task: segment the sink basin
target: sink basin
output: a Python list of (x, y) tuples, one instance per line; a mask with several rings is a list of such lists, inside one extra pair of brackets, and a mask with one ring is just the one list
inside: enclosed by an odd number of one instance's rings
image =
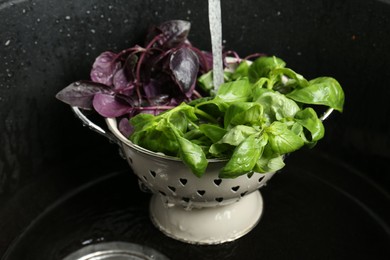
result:
[(260, 222), (252, 232), (234, 242), (211, 246), (198, 246), (185, 244), (166, 237), (154, 227), (149, 218), (148, 206), (151, 195), (140, 191), (137, 178), (129, 169), (127, 163), (118, 155), (118, 147), (83, 127), (67, 106), (55, 99), (55, 94), (73, 81), (88, 78), (91, 66), (96, 56), (105, 50), (119, 51), (142, 41), (150, 25), (175, 18), (191, 21), (190, 40), (201, 49), (211, 50), (207, 16), (207, 1), (158, 0), (70, 1), (43, 0), (39, 1), (7, 0), (0, 2), (0, 160), (0, 258), (5, 260), (62, 259), (80, 250), (88, 251), (95, 245), (131, 244), (136, 248), (146, 248), (172, 259), (336, 259), (390, 259), (389, 239), (390, 145), (390, 106), (388, 100), (390, 89), (385, 83), (390, 75), (390, 36), (390, 5), (388, 0), (277, 1), (222, 1), (223, 41), (227, 49), (237, 51), (242, 57), (256, 52), (279, 56), (298, 72), (311, 79), (322, 75), (335, 77), (343, 87), (346, 97), (344, 112), (340, 114), (333, 113), (325, 123), (326, 135), (313, 150), (303, 150), (286, 158), (287, 167), (275, 175), (266, 187), (261, 189), (264, 202), (264, 211)]
[(221, 245), (207, 246), (190, 245), (168, 238), (153, 226), (148, 215), (148, 205), (151, 195), (140, 191), (134, 174), (127, 170), (112, 172), (76, 188), (63, 196), (39, 215), (13, 243), (6, 253), (4, 259), (10, 260), (31, 259), (61, 259), (74, 252), (90, 245), (97, 245), (109, 242), (127, 242), (151, 248), (171, 259), (182, 259), (188, 256), (192, 259), (249, 259), (254, 256), (260, 259), (284, 259), (293, 256), (298, 259), (361, 259), (368, 258), (379, 259), (390, 254), (390, 233), (389, 212), (377, 206), (390, 205), (390, 196), (351, 167), (324, 153), (300, 152), (287, 158), (288, 164), (284, 170), (276, 174), (266, 187), (262, 188), (265, 205), (264, 213), (261, 221), (252, 232), (236, 241)]

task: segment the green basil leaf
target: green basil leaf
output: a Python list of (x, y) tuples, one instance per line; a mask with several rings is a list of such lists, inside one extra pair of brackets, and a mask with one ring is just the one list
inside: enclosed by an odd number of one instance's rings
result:
[(259, 132), (255, 128), (248, 126), (242, 125), (238, 125), (230, 129), (218, 142), (219, 143), (225, 143), (233, 146), (237, 146), (245, 140), (250, 136), (255, 134)]
[(133, 117), (129, 120), (130, 124), (134, 127), (134, 131), (137, 131), (141, 129), (147, 124), (155, 120), (155, 118), (153, 115), (144, 113), (142, 113)]
[(193, 129), (185, 133), (184, 133), (183, 137), (187, 139), (192, 141), (194, 139), (198, 139), (205, 135), (204, 134), (203, 132), (198, 129), (200, 128), (195, 128), (197, 129)]
[(208, 100), (202, 101), (204, 102), (197, 103), (195, 107), (214, 117), (215, 118), (222, 117), (229, 105), (222, 100), (221, 99), (213, 98), (215, 99)]
[(230, 105), (227, 110), (225, 114), (224, 121), (224, 125), (226, 129), (230, 125), (261, 125), (263, 117), (263, 108), (260, 104), (252, 102), (237, 102)]
[(274, 91), (268, 91), (263, 93), (254, 101), (262, 105), (264, 109), (264, 113), (268, 118), (270, 123), (276, 120), (280, 120), (287, 117), (293, 118), (296, 113), (300, 110), (299, 106), (292, 100), (288, 98), (284, 95), (278, 92)]
[(248, 77), (248, 71), (250, 66), (248, 62), (245, 60), (239, 64), (233, 73), (231, 77), (232, 80), (236, 80), (241, 78)]
[(215, 143), (211, 145), (208, 151), (210, 154), (217, 158), (228, 158), (231, 154), (234, 148), (234, 146), (232, 146), (226, 143)]
[(152, 126), (131, 136), (133, 142), (147, 149), (156, 152), (160, 152), (172, 156), (177, 156), (177, 152), (179, 148), (179, 146), (175, 136), (170, 127), (166, 122), (160, 122)]
[(343, 90), (338, 82), (334, 78), (328, 77), (320, 77), (310, 81), (308, 87), (296, 89), (290, 93), (289, 92), (286, 96), (296, 101), (307, 104), (313, 104), (324, 105), (333, 108), (338, 111), (342, 112), (344, 103), (344, 94)]
[(241, 175), (252, 171), (257, 162), (262, 154), (267, 141), (264, 134), (259, 137), (256, 135), (252, 135), (243, 141), (240, 145), (236, 147), (230, 159), (221, 171), (219, 175), (222, 178), (235, 178)]
[(202, 75), (198, 78), (198, 83), (199, 87), (207, 93), (211, 93), (214, 87), (213, 78), (213, 74), (212, 70), (211, 70), (206, 73)]
[(197, 177), (200, 177), (205, 173), (208, 163), (207, 159), (205, 154), (200, 146), (180, 136), (176, 136), (179, 146), (179, 156), (183, 161), (191, 170)]
[(188, 121), (190, 120), (188, 120), (184, 111), (178, 111), (180, 112), (173, 113), (169, 118), (169, 122), (181, 132), (184, 133), (187, 131)]
[(252, 94), (253, 101), (255, 101), (262, 95), (266, 92), (272, 92), (274, 91), (268, 88), (264, 87), (268, 80), (267, 78), (261, 78), (260, 80), (253, 85)]
[(271, 71), (271, 77), (278, 77), (283, 81), (283, 80), (282, 76), (286, 76), (287, 78), (286, 82), (282, 82), (284, 84), (282, 85), (287, 85), (292, 88), (303, 88), (308, 86), (309, 84), (308, 82), (303, 76), (288, 68), (277, 68)]
[(322, 122), (318, 117), (316, 112), (311, 108), (305, 108), (305, 109), (296, 113), (295, 118), (294, 118), (297, 123), (301, 125), (305, 128), (310, 132), (311, 136), (308, 140), (313, 141), (317, 141), (323, 138), (325, 132), (324, 127)]
[(260, 173), (264, 173), (275, 172), (283, 168), (285, 165), (283, 158), (283, 155), (276, 155), (272, 153), (272, 152), (269, 148), (268, 150), (271, 152), (267, 152), (267, 151), (267, 147), (266, 147), (262, 155), (258, 161), (257, 162), (253, 170), (256, 172)]
[(270, 71), (277, 68), (281, 68), (285, 67), (286, 63), (281, 59), (274, 56), (270, 57), (261, 57), (255, 60), (250, 66), (248, 70), (248, 75), (250, 82), (254, 83), (263, 77), (269, 77), (269, 75)]
[(210, 124), (203, 124), (199, 126), (199, 131), (200, 131), (206, 136), (214, 143), (218, 142), (226, 133), (227, 131), (223, 128), (220, 127), (216, 125)]
[(292, 131), (288, 128), (286, 124), (276, 121), (266, 128), (266, 132), (268, 133), (269, 139), (269, 144), (274, 153), (281, 155), (292, 152), (299, 149), (304, 145), (304, 141)]
[(218, 102), (218, 101), (222, 101), (225, 103), (229, 104), (235, 102), (239, 102), (248, 101), (251, 99), (252, 95), (252, 88), (247, 78), (244, 78), (239, 80), (231, 82), (228, 82), (221, 85), (218, 90), (217, 95), (214, 100)]

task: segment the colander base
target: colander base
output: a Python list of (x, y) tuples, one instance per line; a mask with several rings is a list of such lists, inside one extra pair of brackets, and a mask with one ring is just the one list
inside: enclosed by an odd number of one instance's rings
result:
[(257, 190), (242, 198), (238, 201), (231, 204), (212, 207), (196, 208), (189, 210), (181, 206), (168, 206), (164, 197), (159, 194), (153, 195), (150, 202), (150, 213), (153, 224), (166, 235), (180, 241), (192, 244), (202, 244), (206, 245), (219, 244), (235, 240), (243, 236), (252, 230), (257, 224), (261, 217), (263, 209), (263, 200), (260, 192)]

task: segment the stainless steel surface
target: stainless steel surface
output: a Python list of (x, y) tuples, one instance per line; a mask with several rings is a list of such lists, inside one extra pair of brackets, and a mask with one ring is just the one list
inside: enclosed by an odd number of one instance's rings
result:
[(90, 245), (86, 246), (62, 259), (65, 260), (109, 260), (161, 260), (168, 260), (168, 258), (155, 250), (151, 248), (143, 246), (137, 244), (121, 242), (108, 242), (106, 243), (102, 243)]

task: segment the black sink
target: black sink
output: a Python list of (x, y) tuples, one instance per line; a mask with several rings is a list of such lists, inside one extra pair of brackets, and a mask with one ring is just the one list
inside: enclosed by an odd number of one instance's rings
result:
[(233, 242), (211, 246), (202, 246), (190, 245), (168, 238), (155, 228), (149, 219), (148, 206), (150, 195), (139, 190), (136, 177), (130, 170), (125, 170), (113, 172), (77, 187), (66, 193), (38, 215), (13, 242), (6, 254), (5, 259), (60, 259), (86, 246), (104, 244), (110, 242), (125, 242), (149, 247), (163, 254), (170, 259), (182, 259), (188, 256), (192, 259), (208, 259), (216, 257), (218, 259), (249, 259), (254, 256), (258, 259), (331, 259), (386, 259), (390, 254), (390, 213), (380, 206), (390, 204), (390, 196), (351, 166), (325, 154), (304, 151), (287, 158), (288, 165), (283, 171), (276, 174), (267, 186), (261, 189), (265, 204), (264, 214), (259, 224), (247, 235)]
[[(125, 161), (119, 155), (117, 146), (81, 125), (80, 121), (74, 117), (69, 107), (55, 99), (55, 94), (71, 82), (88, 78), (91, 66), (96, 56), (106, 50), (119, 51), (142, 41), (149, 26), (171, 19), (191, 20), (190, 40), (201, 49), (211, 50), (207, 16), (207, 1), (158, 0), (154, 1), (57, 1), (53, 0), (27, 1), (0, 1), (0, 154), (0, 255), (5, 259), (60, 259), (86, 246), (117, 242), (129, 243), (153, 249), (171, 259), (296, 259), (388, 259), (390, 255), (390, 195), (390, 126), (389, 122), (390, 110), (388, 79), (390, 75), (390, 0), (354, 0), (240, 1), (222, 0), (223, 36), (225, 48), (235, 50), (242, 56), (257, 52), (280, 56), (290, 67), (309, 78), (320, 76), (331, 76), (339, 80), (345, 91), (346, 101), (343, 114), (333, 113), (325, 123), (326, 136), (313, 150), (303, 150), (288, 156), (286, 169), (274, 176), (268, 185), (261, 190), (265, 204), (264, 214), (258, 226), (246, 236), (234, 242), (213, 246), (198, 246), (185, 244), (166, 237), (151, 224), (148, 213), (149, 194), (140, 191), (137, 180)], [(102, 120), (96, 116), (97, 123), (103, 124)]]

